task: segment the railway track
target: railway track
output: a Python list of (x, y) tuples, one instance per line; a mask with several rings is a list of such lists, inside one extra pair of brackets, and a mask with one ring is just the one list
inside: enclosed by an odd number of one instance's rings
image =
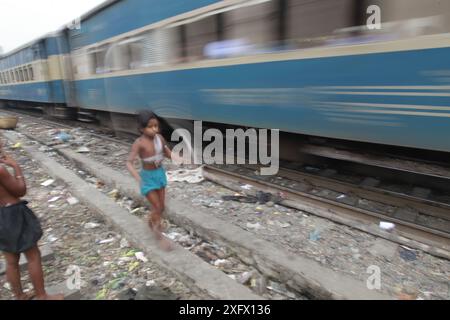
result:
[[(252, 185), (252, 191), (246, 192), (252, 195), (257, 191), (268, 192), (274, 194), (282, 194), (281, 204), (314, 214), (373, 234), (399, 243), (425, 251), (438, 256), (450, 259), (450, 207), (445, 204), (432, 203), (403, 195), (394, 195), (383, 191), (369, 190), (346, 183), (302, 173), (282, 168), (277, 176), (261, 176), (255, 173), (256, 166), (236, 166), (232, 165), (220, 166), (209, 165), (204, 168), (204, 174), (206, 178), (239, 192), (243, 191), (241, 186), (247, 184)], [(387, 221), (395, 223), (396, 227), (394, 232), (388, 232), (378, 229), (379, 221)], [(415, 214), (415, 219), (410, 218)]]

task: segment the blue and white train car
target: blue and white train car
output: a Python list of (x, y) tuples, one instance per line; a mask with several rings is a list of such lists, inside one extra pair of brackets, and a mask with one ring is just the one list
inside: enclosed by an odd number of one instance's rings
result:
[(195, 1), (124, 0), (108, 2), (81, 20), (81, 29), (69, 31), (76, 97), (80, 108), (134, 115), (137, 110), (148, 108), (164, 118), (198, 120), (242, 126), (273, 128), (292, 133), (450, 152), (450, 59), (449, 20), (450, 1), (370, 1), (381, 8), (382, 30), (369, 31), (362, 23), (368, 17), (364, 1), (340, 0), (257, 0)]
[(66, 93), (64, 87), (64, 69), (62, 57), (68, 54), (67, 42), (62, 33), (55, 33), (35, 40), (7, 54), (0, 56), (0, 100), (4, 102), (45, 107), (46, 106), (65, 106), (66, 100)]
[[(110, 0), (81, 17), (79, 25), (59, 31), (57, 35), (42, 38), (0, 58), (0, 100), (27, 101), (67, 105), (81, 111), (87, 111), (99, 118), (120, 118), (115, 124), (119, 130), (132, 129), (132, 116), (140, 109), (150, 109), (171, 123), (181, 120), (201, 120), (211, 123), (250, 127), (273, 128), (290, 133), (439, 151), (450, 152), (450, 36), (450, 0), (221, 0)], [(365, 23), (373, 14), (381, 19), (381, 29), (370, 30)]]

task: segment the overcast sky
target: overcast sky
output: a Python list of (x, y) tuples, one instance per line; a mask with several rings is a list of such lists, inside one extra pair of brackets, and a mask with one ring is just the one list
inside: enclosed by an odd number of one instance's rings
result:
[(47, 33), (54, 31), (64, 25), (103, 2), (105, 0), (0, 0), (0, 45), (5, 53)]

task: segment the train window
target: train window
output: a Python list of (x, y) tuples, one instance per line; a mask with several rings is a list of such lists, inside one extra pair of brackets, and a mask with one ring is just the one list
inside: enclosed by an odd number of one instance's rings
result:
[(19, 72), (20, 82), (24, 82), (25, 79), (24, 78), (23, 69), (21, 68), (19, 68)]
[(28, 72), (27, 67), (23, 67), (23, 73), (24, 81), (29, 81)]
[(143, 58), (144, 54), (144, 39), (141, 37), (135, 37), (137, 38), (126, 39), (120, 43), (123, 62), (123, 69), (137, 69), (143, 66), (144, 64)]
[(18, 70), (16, 68), (15, 73), (15, 82), (20, 82), (20, 78)]
[(77, 53), (72, 54), (72, 63), (73, 71), (74, 75), (86, 75), (94, 73), (94, 66), (93, 59), (91, 55), (92, 54), (87, 54), (79, 52), (75, 52)]
[(383, 22), (385, 22), (383, 28), (394, 32), (400, 36), (415, 36), (450, 32), (450, 1), (434, 0), (423, 1), (417, 0), (398, 0), (394, 1), (380, 0), (372, 0), (370, 4), (378, 5), (381, 9)]
[(84, 55), (83, 55), (81, 59), (82, 63), (79, 67), (79, 73), (83, 75), (94, 74), (96, 73), (96, 62), (95, 53), (90, 52)]
[(90, 51), (90, 56), (93, 63), (93, 65), (94, 73), (99, 74), (105, 73), (107, 71), (105, 67), (105, 60), (107, 49), (107, 45), (93, 49), (95, 50)]
[(143, 44), (140, 40), (129, 44), (130, 62), (129, 67), (130, 65), (130, 69), (137, 69), (143, 66), (143, 53), (144, 47), (143, 49)]
[(4, 84), (4, 81), (3, 72), (0, 72), (0, 84)]
[(179, 35), (180, 35), (178, 28), (164, 28), (158, 30), (156, 35), (157, 41), (156, 40), (158, 50), (156, 54), (158, 63), (165, 64), (176, 63), (180, 61), (181, 56), (180, 45), (179, 43), (180, 39)]
[(30, 81), (34, 81), (34, 74), (32, 65), (29, 65), (28, 68), (28, 73)]
[(95, 54), (95, 73), (99, 74), (100, 73), (104, 73), (105, 71), (105, 60), (106, 50), (100, 49)]
[(286, 34), (287, 42), (295, 47), (300, 48), (315, 46), (325, 44), (329, 40), (335, 37), (335, 32), (342, 29), (351, 27), (355, 25), (354, 0), (323, 0), (319, 1), (301, 0), (288, 0), (287, 4), (286, 19), (287, 23), (286, 30)]
[(131, 69), (138, 69), (144, 67), (154, 66), (162, 63), (165, 52), (160, 49), (159, 32), (152, 30), (154, 31), (146, 32), (136, 37), (125, 39), (113, 46), (111, 54), (108, 54), (108, 63), (112, 71), (117, 71)]
[(175, 64), (187, 61), (186, 30), (186, 25), (181, 23), (176, 23), (157, 30), (156, 39), (158, 50), (152, 53), (159, 57), (154, 60), (159, 64)]
[(243, 55), (251, 53), (258, 53), (264, 51), (273, 46), (277, 38), (278, 12), (278, 1), (265, 1), (265, 2), (241, 7), (224, 13), (222, 22), (223, 32), (223, 37), (226, 41), (226, 46), (225, 51), (232, 55)]
[(157, 54), (159, 45), (157, 42), (156, 30), (144, 33), (139, 40), (135, 42), (130, 44), (130, 54), (131, 58), (130, 67), (131, 69), (135, 69), (141, 67), (146, 67), (151, 66), (157, 64), (158, 58)]
[(106, 57), (106, 61), (108, 68), (111, 72), (125, 70), (128, 68), (129, 62), (125, 60), (127, 56), (127, 48), (124, 46), (122, 46), (118, 43), (112, 45), (112, 46), (108, 52)]
[(14, 71), (10, 71), (10, 75), (11, 83), (14, 83), (15, 81), (15, 75)]
[(150, 31), (143, 34), (135, 41), (130, 43), (129, 47), (130, 59), (130, 68), (134, 69), (141, 67), (147, 67), (163, 65), (175, 60), (177, 55), (173, 41), (174, 37), (174, 28), (164, 28)]
[(209, 43), (215, 42), (219, 40), (218, 35), (218, 31), (217, 16), (215, 15), (185, 25), (186, 39), (186, 53), (188, 61), (195, 61), (204, 58), (205, 48)]

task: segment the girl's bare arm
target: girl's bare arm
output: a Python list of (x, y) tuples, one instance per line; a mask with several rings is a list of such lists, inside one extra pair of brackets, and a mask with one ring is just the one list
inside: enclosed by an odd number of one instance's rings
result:
[(168, 146), (166, 141), (163, 136), (158, 134), (158, 135), (161, 140), (163, 144), (163, 152), (165, 157), (169, 159), (171, 159), (172, 155), (172, 153), (169, 147)]
[(134, 166), (134, 162), (138, 156), (139, 154), (140, 145), (138, 140), (136, 140), (132, 146), (131, 151), (129, 155), (126, 163), (128, 171), (129, 171), (136, 180), (140, 183), (141, 181), (140, 175)]
[(180, 164), (184, 163), (184, 159), (173, 153), (168, 146), (166, 140), (160, 134), (160, 138), (162, 139), (163, 144), (163, 148), (164, 154), (166, 158), (170, 159), (176, 163)]
[(14, 159), (4, 154), (2, 159), (0, 159), (0, 163), (2, 163), (13, 168), (14, 172), (14, 176), (12, 176), (4, 166), (0, 166), (0, 182), (7, 191), (13, 196), (18, 198), (23, 197), (26, 193), (26, 185), (21, 168)]

